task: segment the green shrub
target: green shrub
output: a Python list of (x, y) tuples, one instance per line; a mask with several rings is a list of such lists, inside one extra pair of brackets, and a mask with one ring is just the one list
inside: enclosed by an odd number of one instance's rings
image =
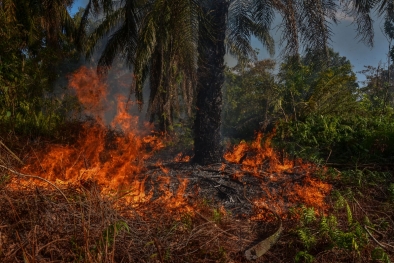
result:
[(394, 122), (391, 117), (384, 117), (378, 118), (370, 117), (354, 116), (351, 118), (346, 118), (338, 116), (324, 116), (312, 115), (307, 117), (304, 121), (280, 122), (278, 128), (275, 140), (276, 145), (284, 149), (289, 153), (295, 156), (305, 158), (317, 162), (325, 162), (330, 160), (332, 162), (347, 163), (380, 162), (388, 163), (394, 157), (394, 147), (389, 147), (394, 145)]

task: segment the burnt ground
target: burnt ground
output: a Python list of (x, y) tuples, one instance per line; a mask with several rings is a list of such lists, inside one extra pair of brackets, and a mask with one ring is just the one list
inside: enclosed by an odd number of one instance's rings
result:
[[(172, 192), (176, 193), (180, 184), (180, 180), (187, 179), (188, 183), (187, 189), (184, 195), (196, 195), (200, 198), (208, 200), (219, 206), (222, 206), (234, 215), (252, 215), (255, 211), (251, 200), (260, 199), (266, 196), (266, 201), (267, 205), (274, 204), (275, 200), (270, 200), (269, 193), (262, 189), (262, 185), (269, 189), (273, 190), (286, 199), (286, 194), (280, 192), (288, 187), (289, 183), (295, 184), (301, 182), (305, 178), (306, 174), (288, 173), (286, 179), (275, 181), (271, 181), (268, 176), (254, 176), (249, 172), (242, 172), (240, 164), (215, 164), (207, 166), (202, 166), (185, 162), (171, 162), (158, 165), (147, 165), (146, 182), (146, 191), (151, 191), (152, 189), (161, 189), (157, 185), (161, 183), (158, 177), (165, 176), (170, 178), (169, 184), (165, 186)], [(158, 190), (153, 194), (153, 199), (159, 198), (162, 193)], [(269, 176), (275, 176), (274, 173)]]
[[(320, 196), (313, 196), (309, 199), (302, 199), (315, 189), (319, 190), (319, 171), (312, 166), (302, 167), (295, 162), (293, 169), (273, 173), (268, 161), (261, 164), (256, 172), (242, 171), (242, 165), (230, 163), (201, 166), (185, 162), (175, 162), (172, 155), (159, 161), (159, 154), (146, 161), (146, 168), (137, 178), (145, 182), (145, 194), (152, 193), (150, 200), (136, 207), (118, 197), (102, 195), (100, 191), (101, 187), (94, 181), (64, 186), (60, 186), (62, 193), (50, 186), (42, 187), (42, 183), (37, 185), (23, 177), (10, 178), (10, 170), (0, 168), (0, 262), (232, 262), (248, 262), (244, 253), (265, 240), (270, 241), (269, 250), (253, 262), (293, 262), (299, 252), (306, 252), (306, 247), (296, 235), (301, 225), (298, 210), (302, 205), (312, 206), (321, 216), (326, 209), (331, 213), (335, 204), (327, 189), (320, 189), (327, 207), (317, 205)], [(372, 234), (362, 233), (369, 241), (358, 251), (342, 247), (334, 241), (320, 235), (317, 221), (309, 228), (318, 240), (314, 247), (308, 251), (315, 258), (315, 262), (373, 262), (371, 255), (381, 244), (389, 258), (393, 258), (392, 243), (394, 214), (381, 188), (363, 191), (363, 199), (355, 194), (347, 198), (354, 222), (361, 222), (363, 227), (374, 227)], [(161, 200), (167, 193), (172, 193), (174, 200), (181, 196), (193, 209), (194, 215), (169, 209), (168, 204), (173, 199)], [(347, 228), (348, 220), (345, 209), (335, 213), (339, 225), (337, 231), (346, 237), (353, 234), (353, 226)], [(275, 240), (271, 238), (280, 228), (281, 223), (283, 227), (279, 239)], [(342, 179), (335, 187), (342, 191), (346, 190)], [(116, 240), (108, 239), (108, 233), (117, 233)], [(367, 216), (372, 223), (367, 225), (364, 220)], [(122, 227), (123, 221), (127, 226), (127, 231)], [(299, 262), (308, 262), (302, 256)], [(274, 214), (279, 214), (282, 219), (278, 220)]]

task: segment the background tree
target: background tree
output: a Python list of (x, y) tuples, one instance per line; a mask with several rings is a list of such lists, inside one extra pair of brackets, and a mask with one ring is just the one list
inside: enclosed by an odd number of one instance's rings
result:
[(280, 71), (278, 75), (282, 93), (282, 106), (285, 119), (302, 120), (309, 114), (326, 115), (353, 114), (357, 108), (356, 103), (358, 96), (358, 85), (356, 82), (356, 77), (349, 60), (328, 48), (328, 53), (329, 57), (324, 59), (324, 63), (325, 67), (321, 67), (322, 62), (319, 62), (319, 55), (313, 51), (309, 51), (299, 60), (295, 61), (293, 57), (288, 57), (280, 67)]
[[(196, 68), (197, 36), (197, 15), (198, 9), (194, 0), (179, 0), (167, 1), (163, 0), (141, 1), (130, 1), (125, 1), (119, 6), (113, 8), (96, 9), (106, 14), (103, 20), (88, 38), (86, 48), (88, 56), (92, 55), (100, 40), (111, 34), (107, 42), (98, 62), (98, 68), (101, 73), (106, 73), (116, 57), (121, 54), (128, 66), (133, 69), (135, 79), (130, 89), (135, 93), (137, 101), (142, 105), (143, 101), (142, 90), (146, 81), (149, 81), (150, 93), (148, 111), (151, 123), (159, 119), (159, 130), (166, 131), (172, 126), (174, 115), (182, 113), (181, 104), (185, 106), (184, 113), (191, 115), (194, 92), (194, 83)], [(94, 5), (94, 1), (89, 3), (87, 9)], [(96, 1), (100, 5), (104, 5), (105, 1)]]
[[(194, 134), (195, 152), (194, 161), (201, 164), (214, 163), (221, 159), (220, 135), (222, 94), (221, 90), (224, 80), (224, 74), (223, 57), (226, 52), (226, 44), (229, 52), (241, 60), (253, 58), (254, 53), (250, 43), (251, 35), (255, 36), (272, 51), (273, 47), (272, 39), (269, 35), (269, 30), (275, 13), (282, 15), (282, 41), (285, 45), (284, 52), (297, 58), (301, 47), (316, 51), (322, 56), (329, 57), (328, 47), (331, 34), (330, 23), (336, 23), (336, 13), (340, 7), (355, 17), (358, 32), (361, 39), (369, 45), (373, 44), (372, 20), (370, 14), (374, 9), (378, 9), (381, 14), (388, 8), (388, 1), (372, 1), (350, 0), (343, 1), (339, 4), (332, 0), (310, 0), (306, 1), (290, 0), (236, 0), (230, 1), (196, 0), (194, 7), (202, 9), (204, 13), (208, 14), (209, 26), (205, 23), (201, 23), (201, 16), (197, 27), (192, 23), (194, 29), (198, 27), (198, 59), (194, 60), (195, 56), (186, 56), (191, 61), (198, 61), (197, 82), (197, 111), (194, 126)], [(166, 26), (166, 15), (157, 16), (157, 20), (148, 20), (144, 19), (155, 6), (162, 6), (166, 5), (171, 8), (176, 8), (164, 0), (141, 1), (123, 1), (121, 6), (106, 9), (107, 1), (91, 0), (89, 4), (97, 5), (101, 3), (104, 10), (109, 10), (102, 24), (92, 36), (90, 43), (96, 43), (98, 39), (115, 28), (117, 28), (111, 37), (99, 63), (100, 66), (109, 66), (116, 54), (122, 53), (129, 65), (133, 65), (138, 68), (136, 76), (137, 83), (136, 90), (137, 98), (141, 101), (140, 84), (148, 75), (152, 68), (160, 68), (159, 65), (170, 65), (171, 58), (164, 64), (156, 58), (172, 57), (164, 54), (164, 50), (169, 50), (169, 45), (166, 41), (168, 34), (163, 32), (162, 23)], [(168, 111), (164, 113), (169, 107), (150, 107), (157, 116), (169, 116)], [(152, 88), (160, 92), (152, 92), (150, 102), (155, 101), (154, 96), (161, 94), (160, 105), (169, 100), (162, 93), (160, 89)], [(185, 76), (192, 73), (187, 65), (180, 63), (177, 68), (182, 68)], [(139, 43), (144, 43), (146, 53), (137, 51)], [(171, 14), (170, 9), (161, 9), (167, 14)], [(187, 36), (195, 36), (194, 31), (186, 31), (181, 32), (193, 32)], [(195, 9), (190, 8), (190, 14), (195, 14)], [(163, 78), (159, 77), (156, 83), (160, 83)], [(143, 57), (136, 60), (136, 54)], [(175, 31), (163, 31), (170, 32), (175, 36)], [(195, 46), (195, 43), (185, 46)], [(191, 37), (187, 40), (196, 39)], [(176, 61), (187, 61), (182, 59)]]
[(225, 137), (239, 138), (243, 139), (248, 138), (252, 138), (258, 130), (266, 131), (279, 116), (280, 109), (278, 104), (280, 95), (278, 85), (275, 79), (274, 71), (275, 67), (275, 61), (271, 60), (262, 60), (245, 66), (238, 66), (231, 69), (227, 69), (225, 72), (226, 79), (224, 87), (223, 127), (222, 132)]
[(366, 78), (361, 89), (365, 106), (370, 112), (376, 115), (388, 114), (393, 111), (394, 101), (393, 102), (394, 96), (393, 91), (390, 87), (390, 83), (393, 83), (394, 79), (393, 65), (391, 65), (389, 69), (385, 69), (385, 67), (381, 64), (376, 67), (372, 66), (364, 66), (364, 70), (360, 72), (364, 74)]
[[(46, 115), (45, 112), (59, 112), (62, 102), (53, 100), (44, 96), (52, 91), (53, 84), (58, 75), (57, 67), (63, 60), (71, 58), (76, 54), (74, 44), (75, 23), (68, 13), (67, 9), (73, 1), (36, 1), (22, 0), (18, 1), (8, 0), (0, 3), (0, 36), (2, 40), (0, 44), (0, 120), (5, 131), (9, 131), (32, 135), (53, 132), (54, 128), (60, 121), (60, 115)], [(61, 118), (66, 119), (64, 113)]]

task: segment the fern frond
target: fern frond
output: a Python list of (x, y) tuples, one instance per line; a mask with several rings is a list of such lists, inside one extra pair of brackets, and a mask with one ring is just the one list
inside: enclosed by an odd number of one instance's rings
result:
[(300, 240), (307, 250), (309, 250), (316, 242), (316, 241), (315, 237), (311, 234), (309, 230), (305, 228), (301, 228), (296, 231)]
[(346, 201), (346, 208), (348, 223), (349, 226), (351, 226), (353, 222), (353, 217), (351, 209), (348, 203)]

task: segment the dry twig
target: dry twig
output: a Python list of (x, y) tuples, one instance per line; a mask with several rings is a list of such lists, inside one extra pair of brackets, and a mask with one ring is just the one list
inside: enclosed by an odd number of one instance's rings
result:
[(2, 165), (0, 165), (0, 168), (6, 169), (7, 170), (18, 176), (23, 178), (24, 177), (36, 179), (43, 181), (54, 187), (57, 191), (58, 190), (65, 199), (68, 203), (69, 202), (67, 198), (60, 188), (58, 188), (55, 184), (44, 178), (38, 176), (25, 174), (18, 172), (12, 169)]

